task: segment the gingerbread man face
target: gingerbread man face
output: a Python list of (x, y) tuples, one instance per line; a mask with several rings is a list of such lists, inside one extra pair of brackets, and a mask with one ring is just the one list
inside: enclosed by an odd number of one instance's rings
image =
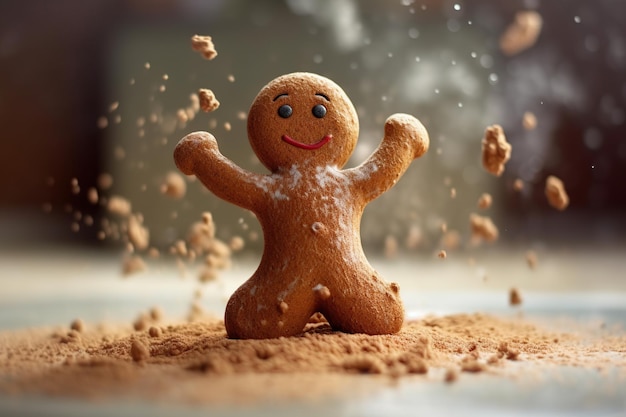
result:
[(276, 78), (260, 91), (250, 109), (248, 119), (248, 135), (252, 148), (262, 163), (273, 172), (296, 165), (301, 166), (311, 164), (322, 166), (328, 165), (344, 167), (355, 147), (358, 137), (359, 126), (356, 112), (348, 97), (340, 87), (330, 80), (315, 74), (305, 73), (293, 73)]
[(301, 332), (313, 313), (321, 312), (335, 330), (354, 333), (381, 334), (399, 332), (405, 317), (397, 284), (387, 284), (367, 261), (360, 242), (360, 220), (365, 206), (396, 183), (413, 160), (426, 152), (429, 142), (427, 132), (418, 120), (408, 114), (395, 114), (386, 119), (382, 143), (367, 160), (355, 168), (342, 169), (355, 147), (358, 135), (358, 122), (355, 110), (345, 93), (332, 81), (315, 74), (296, 73), (278, 77), (260, 91), (249, 112), (248, 133), (253, 150), (271, 174), (257, 174), (242, 169), (219, 153), (216, 139), (208, 132), (194, 132), (181, 139), (173, 154), (177, 165), (187, 175), (196, 175), (208, 189), (221, 198), (254, 212), (263, 229), (265, 245), (259, 268), (229, 299), (225, 314), (225, 327), (230, 338), (268, 338), (294, 335)]

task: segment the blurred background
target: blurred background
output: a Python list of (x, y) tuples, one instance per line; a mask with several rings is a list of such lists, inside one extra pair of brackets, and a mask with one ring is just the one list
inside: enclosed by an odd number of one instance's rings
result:
[[(552, 245), (610, 248), (622, 246), (626, 235), (626, 3), (618, 0), (521, 1), (365, 0), (263, 0), (252, 2), (240, 0), (89, 0), (0, 1), (0, 123), (2, 130), (0, 161), (0, 248), (9, 251), (38, 247), (102, 247), (120, 250), (120, 241), (97, 238), (103, 222), (112, 217), (103, 204), (90, 203), (87, 190), (98, 185), (99, 175), (109, 173), (114, 181), (110, 189), (98, 189), (101, 196), (119, 195), (131, 201), (133, 212), (143, 214), (154, 247), (165, 248), (184, 236), (203, 211), (212, 211), (220, 237), (243, 236), (249, 251), (259, 254), (263, 242), (254, 216), (216, 198), (190, 179), (184, 199), (173, 199), (160, 192), (164, 177), (175, 168), (171, 154), (177, 141), (192, 130), (211, 130), (224, 154), (250, 170), (265, 172), (252, 153), (246, 138), (245, 113), (260, 88), (276, 76), (295, 71), (311, 71), (327, 76), (343, 87), (357, 108), (361, 123), (360, 142), (349, 165), (361, 163), (379, 143), (385, 118), (395, 112), (412, 113), (428, 128), (432, 145), (427, 155), (415, 162), (396, 187), (368, 206), (361, 227), (367, 253), (377, 253), (397, 242), (400, 251), (408, 253), (467, 247), (470, 243), (469, 214), (477, 211), (476, 201), (484, 191), (493, 195), (494, 205), (486, 212), (500, 229), (499, 247), (539, 248)], [(536, 45), (511, 57), (501, 52), (498, 39), (521, 10), (537, 10), (544, 22)], [(501, 123), (514, 150), (504, 173), (497, 179), (481, 167), (481, 141), (486, 126)], [(212, 88), (222, 105), (214, 113), (199, 113), (191, 120), (183, 121), (178, 113), (191, 105), (190, 95), (200, 88)], [(561, 177), (572, 202), (562, 213), (547, 205), (543, 186), (548, 175)], [(212, 35), (219, 56), (208, 62), (190, 48), (191, 35)], [(536, 115), (537, 127), (528, 131), (521, 122), (526, 111)], [(516, 178), (525, 182), (522, 191), (512, 189)]]

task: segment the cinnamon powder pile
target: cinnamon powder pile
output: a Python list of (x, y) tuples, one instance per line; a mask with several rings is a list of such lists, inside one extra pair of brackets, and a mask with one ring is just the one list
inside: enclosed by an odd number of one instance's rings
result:
[(533, 367), (510, 366), (512, 362), (525, 362), (543, 370), (561, 365), (626, 371), (626, 336), (568, 334), (545, 330), (520, 318), (502, 319), (482, 314), (459, 314), (442, 317), (433, 317), (407, 322), (399, 334), (374, 336), (333, 332), (324, 320), (313, 320), (301, 336), (264, 340), (233, 340), (227, 338), (222, 320), (204, 317), (201, 321), (166, 325), (157, 321), (148, 329), (137, 331), (130, 325), (119, 326), (83, 324), (80, 331), (73, 329), (34, 329), (0, 334), (0, 393), (35, 394), (80, 398), (110, 398), (128, 397), (150, 400), (216, 404), (266, 401), (269, 393), (280, 400), (295, 399), (318, 399), (323, 397), (353, 395), (358, 383), (369, 382), (378, 386), (411, 375), (430, 380), (451, 382), (477, 372), (484, 372), (511, 377)]

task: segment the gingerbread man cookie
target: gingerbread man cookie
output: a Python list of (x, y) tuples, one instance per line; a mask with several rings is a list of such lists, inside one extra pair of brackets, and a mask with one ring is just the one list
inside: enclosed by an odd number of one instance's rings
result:
[(259, 268), (230, 298), (225, 311), (225, 327), (230, 338), (270, 338), (300, 334), (313, 313), (321, 312), (334, 329), (350, 333), (389, 334), (398, 332), (403, 323), (404, 312), (397, 284), (385, 282), (367, 261), (360, 242), (360, 220), (366, 205), (394, 185), (414, 159), (424, 154), (430, 145), (427, 131), (417, 119), (407, 114), (395, 114), (386, 119), (383, 140), (375, 152), (363, 163), (355, 168), (343, 169), (356, 145), (359, 129), (356, 111), (344, 91), (329, 79), (310, 73), (292, 73), (274, 79), (259, 92), (250, 109), (248, 119), (248, 137), (254, 152), (271, 173), (266, 175), (249, 172), (236, 165), (220, 153), (215, 138), (207, 132), (193, 132), (178, 143), (173, 156), (178, 168), (187, 175), (195, 175), (208, 189), (221, 198), (256, 213), (264, 234), (265, 246)]

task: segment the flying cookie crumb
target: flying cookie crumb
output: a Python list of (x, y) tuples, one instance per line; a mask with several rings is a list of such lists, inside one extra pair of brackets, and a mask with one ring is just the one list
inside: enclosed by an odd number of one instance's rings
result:
[(457, 192), (456, 188), (451, 188), (450, 191), (450, 197), (451, 199), (455, 199), (457, 194)]
[(212, 90), (208, 89), (200, 89), (198, 92), (199, 101), (200, 109), (205, 112), (211, 112), (220, 107), (220, 103), (215, 96)]
[(175, 199), (180, 199), (184, 197), (186, 193), (187, 188), (186, 183), (184, 177), (180, 174), (174, 171), (169, 171), (166, 175), (160, 188), (161, 193)]
[(543, 20), (540, 14), (534, 11), (521, 11), (516, 13), (514, 21), (509, 25), (500, 38), (500, 50), (506, 55), (515, 55), (529, 48), (535, 44), (541, 32)]
[(398, 244), (397, 240), (394, 236), (390, 235), (389, 235), (385, 238), (384, 245), (384, 253), (386, 258), (389, 259), (395, 258), (398, 254)]
[(96, 188), (94, 187), (90, 187), (87, 191), (87, 200), (92, 204), (97, 204), (99, 200), (98, 192)]
[(130, 215), (132, 210), (131, 203), (126, 199), (120, 196), (115, 195), (110, 197), (108, 201), (107, 207), (108, 211), (119, 216), (126, 217)]
[(516, 306), (521, 305), (523, 300), (520, 291), (516, 288), (511, 288), (509, 292), (509, 304), (512, 306)]
[(453, 368), (447, 368), (444, 377), (444, 381), (447, 383), (452, 383), (457, 381), (459, 376), (459, 374), (457, 370)]
[(491, 195), (487, 193), (483, 193), (479, 198), (477, 204), (480, 209), (488, 209), (492, 204), (493, 200)]
[(245, 242), (243, 238), (239, 236), (234, 236), (230, 239), (229, 244), (229, 246), (231, 250), (235, 251), (239, 251), (243, 249), (245, 245)]
[(524, 187), (524, 183), (523, 180), (519, 179), (516, 179), (513, 184), (513, 188), (516, 192), (520, 192), (522, 191)]
[(548, 201), (551, 206), (558, 210), (563, 211), (568, 207), (569, 203), (569, 198), (565, 190), (563, 182), (559, 178), (555, 176), (550, 176), (546, 179), (545, 188), (545, 194)]
[(122, 272), (124, 276), (126, 276), (144, 271), (148, 268), (145, 263), (141, 257), (137, 255), (125, 257), (122, 263)]
[(223, 126), (226, 131), (231, 131), (232, 127), (230, 123), (231, 122), (225, 122)]
[(227, 80), (232, 83), (233, 82), (235, 82), (235, 76), (233, 74), (229, 74), (227, 77)]
[(106, 190), (110, 189), (113, 184), (113, 178), (111, 174), (107, 173), (102, 173), (98, 176), (97, 181), (98, 187), (102, 190)]
[(530, 269), (534, 270), (537, 266), (538, 260), (536, 252), (532, 250), (528, 250), (526, 253), (526, 261)]
[(524, 129), (529, 131), (535, 129), (537, 125), (537, 119), (533, 112), (525, 112), (523, 116), (522, 123)]
[(500, 176), (504, 171), (506, 162), (510, 159), (511, 153), (511, 146), (507, 141), (503, 130), (500, 125), (492, 125), (487, 128), (482, 143), (482, 163), (485, 170), (496, 176)]
[(470, 224), (471, 228), (472, 236), (476, 238), (483, 239), (488, 242), (492, 242), (498, 239), (499, 233), (497, 228), (490, 218), (486, 216), (481, 216), (477, 214), (473, 213), (470, 216)]
[(128, 238), (136, 250), (144, 250), (148, 248), (149, 244), (149, 230), (143, 226), (143, 220), (142, 216), (138, 215), (131, 215), (128, 220), (128, 228), (127, 232)]
[(211, 36), (194, 35), (191, 39), (192, 49), (197, 52), (200, 52), (205, 59), (210, 60), (214, 59), (218, 54), (213, 43)]
[(447, 257), (447, 252), (444, 250), (440, 250), (437, 255), (438, 257), (438, 258), (442, 259), (446, 259)]

